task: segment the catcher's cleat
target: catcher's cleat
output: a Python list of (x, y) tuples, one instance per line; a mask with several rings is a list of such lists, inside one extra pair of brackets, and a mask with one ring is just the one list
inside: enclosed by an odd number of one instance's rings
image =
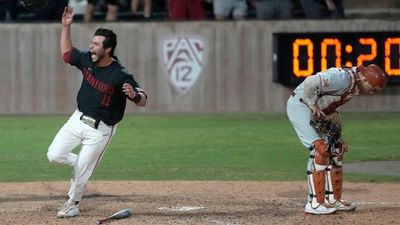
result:
[(313, 208), (311, 202), (307, 202), (306, 206), (305, 207), (305, 213), (310, 214), (319, 215), (323, 215), (335, 213), (337, 210), (338, 209), (329, 204), (324, 203), (320, 204), (317, 207)]
[(72, 217), (77, 216), (80, 212), (79, 206), (77, 205), (73, 202), (67, 201), (60, 209), (58, 213), (57, 212), (57, 217), (60, 218), (68, 218)]
[(343, 200), (338, 200), (333, 204), (335, 208), (339, 211), (353, 211), (358, 207), (354, 204)]

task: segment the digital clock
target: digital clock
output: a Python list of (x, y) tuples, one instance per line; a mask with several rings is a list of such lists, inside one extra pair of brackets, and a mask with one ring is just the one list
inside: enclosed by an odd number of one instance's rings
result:
[(389, 77), (388, 84), (400, 84), (400, 32), (338, 32), (330, 33), (319, 32), (315, 33), (274, 33), (274, 52), (273, 56), (274, 64), (274, 81), (287, 86), (295, 86), (302, 82), (306, 77), (327, 69), (331, 67), (338, 67), (343, 66), (350, 67), (360, 65), (366, 65), (373, 63), (379, 66), (386, 72)]

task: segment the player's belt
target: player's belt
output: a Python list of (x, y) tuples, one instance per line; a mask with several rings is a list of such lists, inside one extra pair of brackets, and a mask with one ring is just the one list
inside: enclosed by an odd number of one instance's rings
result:
[(90, 116), (82, 114), (82, 116), (80, 118), (81, 121), (90, 126), (96, 129), (97, 129), (101, 120), (100, 119), (96, 119)]
[[(304, 100), (301, 98), (299, 98), (299, 101), (305, 104)], [(297, 94), (294, 92), (292, 92), (291, 95), (293, 97)]]

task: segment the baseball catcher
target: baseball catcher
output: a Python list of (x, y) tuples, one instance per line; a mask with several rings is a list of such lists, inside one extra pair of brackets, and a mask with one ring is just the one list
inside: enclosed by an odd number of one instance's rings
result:
[(338, 210), (345, 211), (351, 211), (356, 209), (356, 205), (342, 199), (343, 175), (343, 159), (344, 153), (348, 151), (348, 147), (341, 135), (343, 126), (340, 116), (336, 109), (340, 106), (346, 103), (354, 96), (361, 94), (371, 95), (383, 89), (387, 83), (386, 75), (377, 65), (371, 64), (366, 67), (362, 65), (349, 68), (345, 67), (337, 68), (331, 68), (306, 78), (293, 92), (287, 103), (287, 114), (302, 144), (310, 151), (307, 167), (308, 186), (309, 190), (308, 200), (305, 209), (305, 213), (316, 214), (331, 214)]

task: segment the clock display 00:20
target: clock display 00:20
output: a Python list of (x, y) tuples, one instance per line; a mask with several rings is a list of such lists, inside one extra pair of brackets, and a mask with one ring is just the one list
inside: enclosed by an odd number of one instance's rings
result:
[(306, 77), (327, 69), (331, 67), (366, 65), (373, 63), (378, 65), (389, 75), (389, 84), (400, 84), (400, 32), (346, 32), (324, 33), (319, 32), (317, 33), (274, 33), (274, 81), (290, 86), (298, 85)]

